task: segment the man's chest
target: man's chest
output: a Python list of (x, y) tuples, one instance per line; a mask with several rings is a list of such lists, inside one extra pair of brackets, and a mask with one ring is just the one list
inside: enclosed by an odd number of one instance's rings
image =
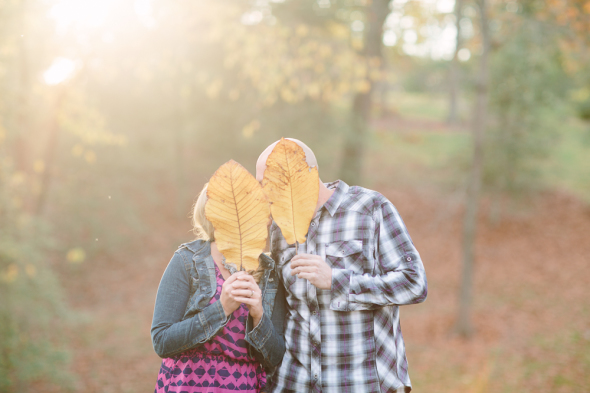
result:
[(279, 268), (286, 289), (289, 294), (301, 300), (305, 300), (309, 293), (307, 280), (301, 279), (291, 275), (290, 261), (298, 253), (318, 255), (333, 269), (346, 269), (355, 274), (375, 274), (376, 270), (375, 257), (375, 226), (371, 216), (352, 212), (338, 213), (332, 217), (326, 214), (314, 217), (309, 227), (306, 242), (297, 246), (287, 244), (278, 227), (274, 226), (272, 233), (272, 251)]

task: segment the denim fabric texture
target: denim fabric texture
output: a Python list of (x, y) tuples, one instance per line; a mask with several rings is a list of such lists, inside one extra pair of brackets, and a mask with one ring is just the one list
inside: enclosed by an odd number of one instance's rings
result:
[[(188, 243), (182, 244), (174, 254), (161, 279), (157, 293), (151, 330), (152, 341), (155, 352), (162, 358), (173, 357), (210, 340), (228, 321), (220, 301), (209, 304), (216, 291), (215, 263), (211, 255), (210, 243), (201, 239)], [(270, 371), (281, 362), (285, 349), (283, 325), (286, 310), (284, 288), (278, 277), (273, 259), (262, 253), (259, 258), (259, 263), (265, 268), (265, 272), (259, 284), (262, 293), (264, 314), (258, 326), (253, 326), (252, 318), (248, 318), (245, 337), (248, 347), (249, 353)]]

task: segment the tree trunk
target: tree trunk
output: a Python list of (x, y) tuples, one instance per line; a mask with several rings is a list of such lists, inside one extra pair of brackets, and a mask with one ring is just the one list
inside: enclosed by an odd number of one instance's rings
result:
[(185, 113), (182, 106), (182, 101), (180, 104), (174, 120), (176, 125), (175, 130), (174, 155), (176, 178), (177, 197), (175, 213), (177, 219), (185, 218), (187, 214), (186, 186), (185, 163), (184, 157), (185, 147), (184, 133), (185, 121)]
[(488, 96), (488, 61), (490, 45), (487, 10), (485, 0), (479, 0), (480, 17), (482, 42), (482, 51), (479, 74), (477, 82), (477, 94), (472, 126), (473, 140), (473, 157), (467, 193), (466, 208), (463, 226), (462, 278), (461, 282), (458, 319), (456, 325), (456, 332), (462, 336), (468, 337), (474, 334), (470, 316), (473, 293), (473, 277), (474, 253), (476, 234), (483, 161), (483, 142), (486, 125)]
[(459, 122), (458, 115), (458, 95), (460, 82), (459, 77), (459, 64), (458, 53), (461, 48), (461, 30), (460, 23), (462, 11), (463, 0), (456, 0), (454, 14), (455, 14), (457, 35), (456, 40), (456, 46), (449, 70), (449, 112), (447, 120), (449, 124), (456, 124)]
[[(351, 131), (347, 134), (344, 145), (342, 161), (340, 169), (340, 178), (349, 184), (356, 185), (360, 183), (364, 158), (364, 153), (366, 142), (366, 137), (372, 105), (372, 96), (374, 89), (374, 82), (369, 80), (370, 88), (365, 92), (360, 92), (356, 94), (353, 101), (351, 117)], [(367, 24), (365, 28), (365, 41), (363, 51), (364, 61), (368, 64), (370, 58), (378, 58), (382, 67), (383, 66), (382, 45), (383, 25), (389, 12), (389, 0), (373, 0), (370, 4), (367, 11)]]
[(55, 172), (55, 163), (56, 151), (58, 147), (60, 129), (59, 118), (59, 114), (61, 110), (63, 101), (65, 94), (65, 86), (58, 86), (57, 96), (53, 115), (51, 121), (47, 143), (44, 156), (44, 170), (42, 174), (40, 188), (35, 210), (35, 213), (38, 217), (42, 215), (46, 206), (51, 185)]
[(28, 137), (30, 124), (29, 119), (30, 115), (29, 111), (30, 91), (31, 87), (30, 80), (30, 75), (27, 42), (29, 40), (27, 24), (28, 2), (23, 0), (20, 5), (20, 10), (19, 19), (22, 37), (18, 40), (18, 91), (17, 127), (15, 139), (15, 164), (18, 171), (25, 173), (29, 172), (30, 166), (27, 141)]

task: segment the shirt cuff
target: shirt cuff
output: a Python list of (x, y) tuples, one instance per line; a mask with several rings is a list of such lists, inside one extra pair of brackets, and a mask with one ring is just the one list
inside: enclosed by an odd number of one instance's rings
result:
[[(271, 320), (268, 318), (266, 313), (264, 313), (258, 325), (253, 328), (249, 330), (247, 325), (246, 332), (247, 330), (245, 339), (249, 343), (259, 352), (266, 357), (266, 351), (264, 350), (264, 346), (270, 337), (272, 333), (273, 327)], [(248, 318), (248, 325), (252, 319)]]
[(330, 309), (337, 311), (348, 311), (348, 307), (350, 290), (352, 272), (350, 270), (333, 268), (332, 271), (332, 277), (331, 298)]

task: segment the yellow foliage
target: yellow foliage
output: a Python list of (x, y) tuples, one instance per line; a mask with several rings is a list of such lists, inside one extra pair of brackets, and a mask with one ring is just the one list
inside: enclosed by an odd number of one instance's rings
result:
[(276, 101), (277, 100), (277, 96), (273, 94), (266, 96), (264, 100), (263, 101), (263, 105), (269, 107), (273, 105)]
[(199, 84), (203, 84), (207, 81), (208, 77), (208, 74), (204, 71), (200, 71), (197, 73), (196, 80)]
[(307, 91), (308, 94), (311, 98), (316, 99), (319, 97), (320, 93), (320, 89), (318, 84), (316, 83), (312, 83), (314, 84), (309, 85)]
[(308, 229), (317, 204), (319, 192), (319, 176), (317, 167), (310, 168), (306, 161), (305, 153), (301, 147), (292, 141), (282, 138), (280, 142), (276, 145), (267, 160), (262, 186), (265, 193), (271, 203), (271, 212), (274, 220), (281, 230), (288, 244), (305, 242)]
[(78, 247), (71, 249), (67, 252), (66, 257), (67, 261), (73, 264), (76, 264), (81, 263), (85, 260), (86, 256), (85, 251), (81, 248)]
[(206, 217), (212, 223), (215, 230), (215, 239), (219, 250), (224, 256), (227, 262), (247, 270), (256, 269), (258, 265), (258, 258), (265, 248), (268, 235), (267, 227), (270, 217), (270, 211), (268, 201), (261, 186), (251, 174), (237, 162), (230, 160), (219, 168), (210, 179), (207, 191), (208, 199), (205, 210)]
[(345, 94), (349, 92), (350, 90), (350, 85), (347, 81), (343, 81), (339, 84), (338, 88), (338, 92), (341, 94)]
[(245, 138), (251, 138), (255, 131), (259, 130), (261, 125), (259, 121), (258, 120), (254, 120), (249, 123), (242, 129), (242, 133)]
[(490, 381), (493, 368), (493, 364), (489, 360), (477, 374), (472, 382), (468, 386), (466, 391), (470, 393), (488, 393), (490, 390)]
[(75, 157), (79, 157), (83, 154), (84, 150), (83, 146), (79, 144), (76, 144), (76, 145), (72, 147), (72, 155)]
[(37, 270), (35, 266), (30, 264), (29, 264), (25, 266), (25, 273), (30, 277), (34, 277), (36, 274)]
[(219, 78), (211, 83), (210, 83), (206, 89), (206, 93), (209, 98), (214, 99), (218, 97), (223, 84), (221, 80)]
[(376, 69), (372, 69), (369, 74), (369, 78), (373, 81), (378, 81), (383, 79), (383, 74), (380, 70)]
[(42, 160), (38, 159), (39, 160), (35, 160), (33, 164), (33, 170), (37, 173), (43, 173), (45, 169), (45, 164)]
[(356, 85), (356, 91), (360, 93), (368, 93), (371, 88), (371, 85), (369, 81), (363, 79), (363, 80), (358, 81)]
[(23, 204), (23, 203), (22, 199), (17, 197), (13, 197), (12, 199), (12, 203), (14, 207), (18, 209), (22, 208)]
[(340, 23), (336, 23), (334, 22), (329, 24), (328, 28), (330, 32), (333, 36), (337, 38), (344, 39), (348, 37), (349, 33), (349, 28)]
[(228, 96), (231, 101), (236, 101), (238, 98), (239, 100), (240, 93), (238, 89), (235, 88), (231, 90), (230, 91), (228, 95)]
[(355, 64), (354, 73), (355, 71), (355, 77), (360, 78), (364, 78), (367, 74), (367, 69), (366, 64), (359, 61)]
[(325, 58), (330, 57), (332, 54), (332, 48), (328, 45), (325, 44), (320, 47), (319, 52), (320, 55)]
[(381, 65), (381, 58), (377, 57), (379, 56), (374, 56), (370, 58), (369, 59), (369, 65), (373, 68), (379, 68)]
[(571, 93), (571, 97), (573, 101), (581, 103), (589, 99), (590, 99), (590, 89), (585, 87), (583, 87), (576, 90), (575, 90)]
[(183, 85), (180, 90), (180, 93), (181, 97), (186, 99), (186, 98), (190, 97), (192, 92), (190, 86), (184, 85)]
[(95, 162), (96, 160), (96, 153), (93, 151), (89, 150), (84, 154), (84, 158), (87, 162), (91, 164)]
[(315, 67), (314, 66), (314, 71), (319, 74), (323, 73), (325, 71), (325, 67), (323, 63), (317, 63)]
[(24, 172), (19, 171), (13, 173), (11, 179), (11, 185), (14, 186), (18, 186), (26, 181), (25, 180), (26, 177)]
[(18, 266), (15, 264), (10, 264), (4, 272), (0, 273), (0, 280), (6, 283), (11, 283), (15, 281), (17, 279), (18, 275)]
[(233, 53), (229, 55), (224, 59), (223, 65), (225, 69), (230, 69), (234, 67), (238, 60), (238, 57)]
[(309, 31), (308, 27), (305, 25), (299, 25), (296, 30), (297, 37), (298, 36), (303, 37), (307, 35)]
[(296, 102), (296, 97), (294, 93), (287, 87), (283, 87), (280, 92), (281, 97), (284, 101), (288, 103), (292, 103)]

